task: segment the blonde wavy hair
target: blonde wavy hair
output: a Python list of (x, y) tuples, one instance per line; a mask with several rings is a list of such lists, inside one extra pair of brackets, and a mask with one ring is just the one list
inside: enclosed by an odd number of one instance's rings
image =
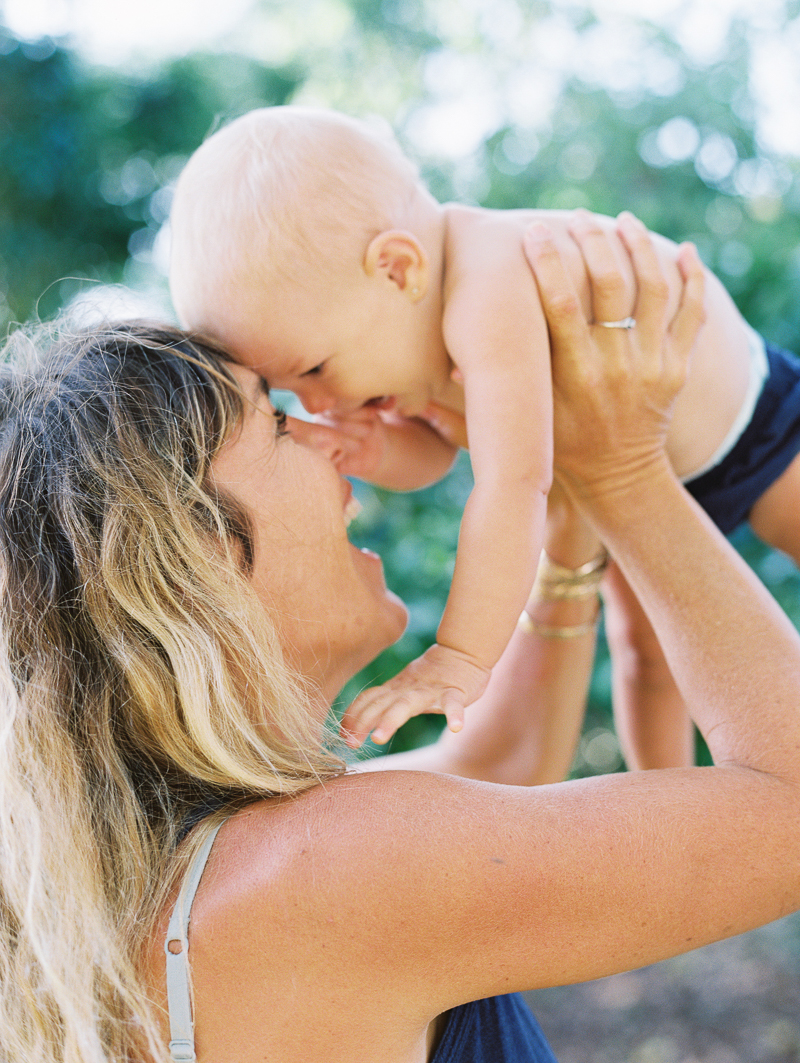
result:
[(302, 681), (287, 667), (274, 627), (248, 585), (247, 568), (253, 554), (246, 515), (209, 486), (209, 464), (241, 416), (243, 400), (227, 370), (222, 352), (168, 328), (132, 324), (44, 340), (17, 334), (0, 369), (0, 1059), (22, 1063), (101, 1063), (166, 1059), (137, 971), (137, 958), (176, 870), (175, 849), (185, 817), (199, 806), (232, 807), (262, 795), (297, 793), (343, 770), (341, 759), (321, 744)]

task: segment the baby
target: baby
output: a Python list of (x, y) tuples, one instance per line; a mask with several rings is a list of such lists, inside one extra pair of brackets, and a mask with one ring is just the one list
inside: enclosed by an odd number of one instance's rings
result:
[[(428, 711), (443, 711), (453, 731), (462, 726), (464, 708), (480, 696), (528, 598), (539, 558), (552, 464), (552, 402), (548, 336), (535, 282), (523, 253), (522, 235), (532, 221), (545, 221), (568, 259), (588, 314), (589, 290), (582, 256), (568, 234), (575, 217), (570, 212), (489, 210), (436, 202), (390, 135), (336, 112), (281, 106), (251, 112), (216, 133), (192, 156), (178, 183), (172, 214), (172, 296), (183, 325), (211, 335), (274, 387), (293, 390), (312, 414), (324, 415), (360, 445), (340, 470), (392, 489), (409, 490), (434, 482), (449, 470), (455, 451), (431, 426), (438, 410), (460, 420), (468, 443), (476, 482), (463, 516), (452, 584), (435, 645), (388, 683), (360, 694), (346, 715), (356, 745), (374, 728), (373, 739), (384, 742), (409, 716)], [(798, 559), (800, 549), (800, 413), (785, 415), (774, 392), (800, 391), (800, 373), (793, 359), (766, 347), (744, 322), (719, 281), (707, 275), (706, 321), (695, 348), (689, 381), (678, 399), (668, 441), (672, 465), (725, 532), (748, 517), (759, 535)], [(632, 718), (620, 729), (637, 734), (639, 717), (649, 720), (662, 702), (671, 715), (660, 737), (627, 755), (674, 763), (686, 759), (686, 727), (674, 719), (676, 695), (662, 674), (645, 617), (617, 575), (608, 627), (617, 641), (616, 695)], [(670, 280), (673, 311), (682, 288), (674, 244), (662, 239), (657, 246)], [(629, 260), (620, 242), (620, 263), (630, 276)], [(631, 667), (631, 646), (644, 664)]]

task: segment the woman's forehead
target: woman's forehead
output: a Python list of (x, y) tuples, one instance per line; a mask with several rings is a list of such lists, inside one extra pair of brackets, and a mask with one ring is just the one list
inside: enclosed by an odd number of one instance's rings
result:
[(231, 362), (228, 367), (238, 384), (245, 399), (254, 405), (258, 405), (261, 398), (270, 398), (270, 389), (267, 380), (253, 370), (237, 363)]

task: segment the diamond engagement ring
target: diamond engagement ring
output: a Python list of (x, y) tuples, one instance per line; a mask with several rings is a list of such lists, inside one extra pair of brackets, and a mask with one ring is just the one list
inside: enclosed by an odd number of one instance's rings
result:
[(634, 318), (630, 316), (617, 321), (598, 321), (594, 323), (597, 325), (605, 328), (624, 329), (629, 330), (636, 327), (636, 322)]

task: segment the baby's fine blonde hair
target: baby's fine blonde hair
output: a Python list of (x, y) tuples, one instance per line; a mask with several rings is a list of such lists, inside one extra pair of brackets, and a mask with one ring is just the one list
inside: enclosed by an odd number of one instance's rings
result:
[(336, 270), (360, 265), (369, 240), (387, 228), (406, 227), (416, 198), (422, 189), (416, 167), (405, 156), (390, 131), (333, 111), (291, 106), (255, 109), (216, 132), (192, 155), (178, 182), (171, 214), (172, 242), (171, 290), (176, 309), (187, 327), (214, 329), (213, 308), (240, 284), (267, 286), (283, 281), (304, 283), (310, 266)]
[(166, 1059), (136, 962), (176, 868), (175, 847), (185, 817), (200, 806), (231, 808), (263, 795), (297, 793), (344, 770), (341, 760), (321, 747), (318, 719), (303, 683), (286, 664), (276, 629), (247, 581), (252, 545), (247, 514), (216, 492), (209, 479), (209, 464), (241, 418), (243, 400), (218, 351), (174, 330), (141, 324), (62, 335), (54, 340), (17, 334), (0, 367), (0, 1060), (30, 1063), (123, 1063)]

